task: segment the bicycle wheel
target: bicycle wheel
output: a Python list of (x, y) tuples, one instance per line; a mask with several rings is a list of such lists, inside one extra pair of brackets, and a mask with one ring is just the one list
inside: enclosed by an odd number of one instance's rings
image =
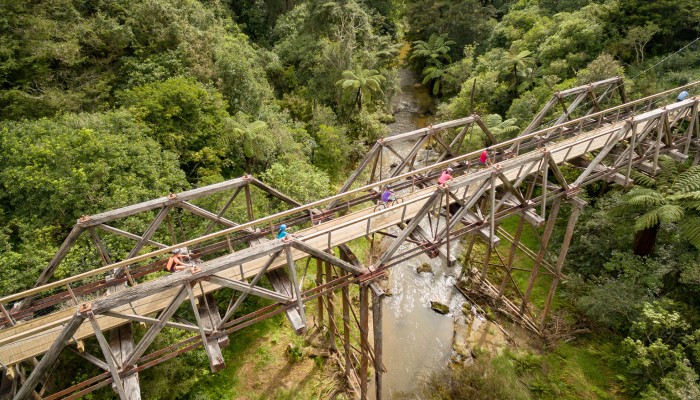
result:
[(386, 208), (386, 203), (379, 201), (375, 207), (374, 207), (373, 211), (375, 212), (382, 209)]

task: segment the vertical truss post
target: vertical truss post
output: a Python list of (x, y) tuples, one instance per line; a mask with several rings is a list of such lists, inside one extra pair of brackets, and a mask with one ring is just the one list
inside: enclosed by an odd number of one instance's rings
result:
[[(335, 312), (334, 303), (334, 295), (333, 291), (329, 291), (327, 296), (328, 310), (328, 326), (330, 327), (334, 326), (332, 320), (333, 320)], [(329, 343), (331, 351), (337, 351), (335, 336), (336, 333), (334, 329), (329, 329)], [(325, 261), (326, 273), (326, 282), (331, 282), (333, 279), (333, 275), (332, 266), (329, 261)]]
[(549, 217), (536, 259), (529, 279), (527, 288), (523, 298), (520, 310), (520, 314), (523, 315), (525, 311), (536, 279), (538, 274), (538, 270), (546, 253), (549, 241), (555, 225), (562, 198), (557, 197), (553, 202)]
[(119, 398), (123, 400), (127, 400), (127, 396), (123, 386), (122, 381), (119, 375), (119, 367), (116, 362), (115, 358), (111, 351), (106, 339), (102, 333), (98, 324), (92, 312), (88, 312), (88, 316), (98, 342), (109, 368), (113, 381), (113, 386), (119, 395)]
[(212, 372), (216, 372), (224, 368), (224, 363), (220, 348), (216, 339), (211, 340), (208, 338), (204, 329), (205, 326), (199, 311), (196, 297), (190, 283), (186, 283), (185, 286), (197, 324), (204, 348), (210, 363), (210, 368)]
[(556, 269), (556, 274), (553, 278), (545, 303), (544, 308), (542, 312), (540, 324), (540, 331), (544, 329), (546, 320), (554, 294), (560, 279), (562, 267), (569, 248), (575, 226), (579, 216), (585, 204), (582, 200), (574, 198), (572, 202), (573, 208), (569, 219), (567, 225), (561, 249), (557, 260)]
[[(451, 263), (450, 240), (450, 202), (449, 195), (444, 195), (445, 201), (446, 223), (446, 251), (447, 255), (446, 259), (447, 267), (451, 269)], [(446, 190), (449, 191), (449, 189)]]
[(509, 254), (508, 259), (506, 265), (506, 272), (503, 278), (499, 292), (498, 297), (499, 299), (503, 296), (505, 289), (507, 283), (511, 274), (513, 262), (514, 262), (515, 254), (519, 244), (525, 221), (524, 216), (520, 215), (520, 220), (516, 229), (513, 241), (511, 245)]
[(490, 259), (493, 248), (492, 242), (488, 242), (490, 243), (487, 243), (487, 249), (484, 258), (481, 275), (481, 280), (480, 278), (481, 283), (484, 283), (487, 279), (487, 274), (488, 272)]
[(632, 167), (635, 152), (637, 133), (637, 124), (632, 125), (632, 130), (629, 149), (630, 152), (625, 176), (625, 187), (628, 187), (630, 183), (630, 178)]
[(659, 167), (658, 162), (660, 150), (661, 141), (664, 130), (664, 123), (667, 119), (667, 114), (665, 111), (659, 118), (657, 130), (657, 135), (655, 143), (654, 155), (653, 160), (654, 175), (656, 175), (656, 172)]
[[(244, 186), (245, 197), (246, 201), (246, 206), (248, 221), (253, 221), (254, 219), (253, 211), (252, 206), (252, 202), (250, 190), (249, 185), (247, 182)], [(245, 175), (245, 177), (248, 177), (248, 175)]]
[(367, 389), (368, 375), (369, 357), (368, 350), (369, 346), (368, 339), (368, 324), (369, 320), (368, 316), (369, 312), (369, 288), (365, 285), (360, 285), (360, 335), (361, 345), (360, 380), (361, 400), (367, 400)]
[(374, 356), (375, 354), (375, 400), (382, 400), (382, 376), (384, 371), (382, 362), (383, 346), (382, 314), (383, 310), (382, 305), (384, 292), (376, 282), (371, 282), (370, 287), (372, 292), (373, 322)]
[[(323, 285), (323, 263), (321, 259), (315, 257), (316, 263), (316, 283), (317, 287)], [(324, 313), (323, 296), (318, 296), (318, 319), (322, 327), (324, 323)]]
[(460, 274), (460, 279), (467, 274), (468, 270), (470, 271), (471, 270), (470, 259), (472, 250), (477, 238), (477, 234), (475, 231), (472, 235), (471, 233), (471, 238), (466, 250), (465, 255), (465, 265), (464, 265)]
[(496, 222), (495, 218), (496, 204), (496, 170), (491, 175), (490, 180), (491, 190), (489, 202), (490, 202), (489, 217), (489, 248), (495, 245), (495, 226)]
[(551, 155), (546, 151), (544, 154), (544, 159), (542, 163), (543, 164), (542, 173), (542, 194), (541, 217), (546, 220), (546, 211), (547, 195), (548, 173), (548, 169), (549, 165), (547, 161)]
[(690, 123), (687, 130), (686, 141), (684, 148), (684, 154), (688, 155), (693, 134), (694, 131), (700, 131), (698, 128), (698, 103), (696, 102), (692, 107), (689, 112)]
[(348, 379), (351, 379), (351, 371), (353, 367), (350, 355), (351, 350), (350, 345), (350, 311), (349, 290), (349, 286), (342, 286), (342, 303), (343, 325), (343, 339), (345, 369)]
[(304, 305), (301, 293), (300, 284), (297, 278), (296, 274), (296, 270), (294, 260), (291, 250), (291, 246), (287, 245), (285, 249), (291, 283), (293, 287), (297, 303), (298, 311), (299, 312), (302, 324), (303, 324), (302, 333), (305, 333), (307, 329), (306, 326), (306, 319), (304, 309)]

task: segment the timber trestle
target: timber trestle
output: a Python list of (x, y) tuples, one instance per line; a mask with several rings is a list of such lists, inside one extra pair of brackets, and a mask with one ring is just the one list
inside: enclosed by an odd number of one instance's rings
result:
[[(80, 219), (40, 276), (34, 288), (0, 298), (0, 398), (77, 398), (110, 384), (121, 399), (140, 399), (138, 372), (202, 346), (213, 372), (225, 367), (222, 352), (233, 332), (284, 312), (297, 334), (316, 328), (325, 333), (327, 346), (360, 399), (369, 396), (367, 380), (372, 368), (378, 400), (381, 396), (382, 372), (393, 366), (382, 364), (381, 300), (384, 293), (376, 280), (388, 269), (420, 253), (440, 255), (453, 265), (450, 249), (458, 239), (465, 244), (467, 256), (462, 275), (471, 287), (529, 329), (540, 334), (547, 328), (548, 316), (578, 216), (585, 205), (577, 196), (584, 186), (603, 180), (630, 186), (632, 169), (655, 174), (662, 154), (682, 160), (700, 161), (700, 124), (697, 97), (673, 103), (676, 92), (700, 86), (698, 82), (628, 103), (618, 80), (609, 80), (558, 93), (521, 136), (498, 144), (477, 115), (379, 140), (336, 196), (302, 205), (249, 175)], [(95, 375), (71, 387), (57, 388), (50, 384), (54, 364), (65, 350), (77, 354), (95, 367)], [(464, 137), (477, 128), (486, 133), (495, 162), (489, 167), (475, 168), (481, 151), (463, 153)], [(569, 209), (565, 232), (558, 254), (550, 256), (552, 233), (563, 208)], [(191, 257), (185, 270), (170, 274), (162, 270), (172, 250), (182, 250)], [(377, 197), (386, 185), (396, 189), (404, 201), (374, 212)], [(183, 330), (188, 338), (163, 348), (155, 348), (156, 338), (165, 328)], [(522, 231), (531, 226), (541, 231), (539, 249), (529, 251), (521, 242)], [(346, 244), (364, 238), (371, 241), (369, 260), (358, 260)], [(54, 272), (66, 260), (79, 265), (84, 272), (62, 279), (53, 279)], [(262, 299), (258, 310), (244, 314), (240, 305), (251, 295)], [(438, 187), (435, 178), (448, 166), (454, 169), (455, 180)], [(549, 286), (544, 305), (532, 305), (533, 288)], [(269, 239), (283, 222), (296, 230), (284, 239)], [(516, 230), (510, 234), (498, 225), (506, 218), (517, 218)], [(558, 103), (564, 109), (551, 126), (542, 128)], [(514, 262), (518, 251), (533, 259), (528, 269)], [(392, 237), (387, 247), (375, 252), (376, 237)], [(307, 317), (309, 303), (316, 307), (315, 320)], [(175, 314), (189, 308), (189, 320)], [(389, 168), (388, 157), (399, 161)], [(315, 280), (306, 272), (315, 267)], [(402, 141), (411, 145), (393, 146)]]

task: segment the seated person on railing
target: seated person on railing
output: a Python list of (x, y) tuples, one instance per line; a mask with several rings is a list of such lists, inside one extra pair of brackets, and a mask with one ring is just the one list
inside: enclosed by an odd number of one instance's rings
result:
[(278, 230), (278, 233), (276, 237), (278, 239), (284, 239), (288, 234), (288, 232), (286, 230), (286, 224), (281, 224)]
[(386, 207), (390, 207), (396, 199), (396, 193), (388, 187), (387, 187), (381, 196), (381, 201)]
[(453, 170), (453, 169), (449, 167), (445, 170), (444, 170), (438, 180), (438, 185), (443, 185), (448, 181), (453, 179), (452, 175), (450, 174)]
[(171, 273), (183, 270), (187, 267), (191, 266), (189, 255), (181, 249), (176, 249), (172, 251), (173, 255), (168, 259), (166, 266), (166, 270)]

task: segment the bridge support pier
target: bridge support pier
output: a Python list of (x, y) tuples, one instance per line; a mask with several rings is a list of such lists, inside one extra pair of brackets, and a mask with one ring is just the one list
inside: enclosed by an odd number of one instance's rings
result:
[[(110, 338), (109, 345), (118, 365), (122, 365), (134, 348), (134, 342), (131, 322), (109, 331)], [(122, 383), (126, 397), (122, 400), (141, 400), (140, 391), (139, 376), (137, 372), (124, 378)]]
[[(469, 281), (473, 290), (482, 294), (488, 299), (502, 306), (502, 311), (521, 321), (524, 326), (539, 334), (544, 331), (556, 288), (563, 278), (562, 269), (573, 236), (573, 232), (579, 216), (586, 204), (583, 200), (573, 197), (568, 199), (559, 197), (552, 200), (544, 231), (540, 240), (539, 249), (535, 252), (524, 246), (521, 242), (524, 227), (528, 220), (521, 214), (513, 236), (499, 227), (499, 235), (511, 242), (507, 259), (502, 259), (496, 246), (490, 246), (487, 241), (483, 258), (472, 259), (472, 251), (479, 234), (473, 233), (467, 248), (467, 259), (481, 264), (481, 270), (477, 271), (465, 264), (464, 276), (470, 276)], [(566, 224), (565, 233), (555, 266), (550, 265), (545, 259), (562, 201), (571, 204), (571, 213)], [(543, 308), (534, 312), (531, 302), (531, 295), (536, 285), (540, 285), (542, 276), (551, 276), (551, 280)], [(532, 269), (528, 270), (513, 267), (517, 251), (521, 251), (534, 261)], [(489, 272), (489, 267), (502, 267), (503, 275), (498, 285), (492, 281), (492, 276)], [(529, 273), (526, 286), (520, 288), (517, 282), (522, 280), (523, 273)], [(511, 288), (511, 295), (507, 294), (507, 287)], [(520, 274), (521, 279), (517, 279), (516, 274)]]

